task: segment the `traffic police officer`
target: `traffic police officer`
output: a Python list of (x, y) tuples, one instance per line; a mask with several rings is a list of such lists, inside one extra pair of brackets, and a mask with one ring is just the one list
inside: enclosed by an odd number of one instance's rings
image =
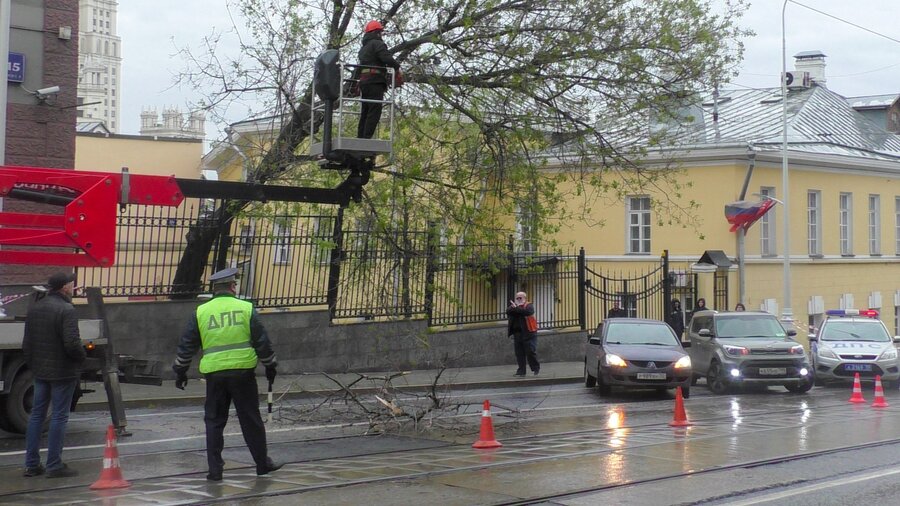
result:
[(199, 368), (206, 379), (205, 417), (208, 467), (207, 480), (221, 481), (224, 464), (222, 453), (224, 442), (223, 434), (232, 400), (239, 420), (244, 439), (255, 462), (257, 475), (261, 476), (281, 468), (283, 464), (277, 464), (268, 457), (265, 427), (259, 411), (259, 396), (255, 373), (258, 360), (265, 366), (267, 378), (271, 385), (275, 378), (277, 362), (265, 329), (260, 321), (252, 303), (236, 298), (236, 281), (239, 271), (235, 268), (228, 268), (215, 273), (210, 278), (214, 294), (213, 299), (199, 306), (181, 338), (173, 368), (177, 376), (176, 387), (183, 390), (187, 382), (187, 373), (193, 357), (202, 346), (203, 354)]

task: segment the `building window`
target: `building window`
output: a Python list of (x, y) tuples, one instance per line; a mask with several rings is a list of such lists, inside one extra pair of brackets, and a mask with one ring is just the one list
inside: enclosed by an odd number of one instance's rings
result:
[(896, 255), (900, 255), (900, 197), (895, 197), (895, 251)]
[(315, 258), (318, 264), (322, 265), (326, 265), (330, 263), (331, 256), (331, 252), (334, 246), (333, 237), (335, 222), (334, 216), (320, 216), (315, 218), (313, 226), (313, 233), (316, 246)]
[(870, 194), (869, 197), (868, 222), (869, 232), (869, 255), (881, 255), (881, 243), (880, 230), (881, 226), (880, 209), (880, 195)]
[(894, 335), (896, 336), (900, 336), (900, 306), (895, 306), (894, 309), (895, 322), (894, 323)]
[[(775, 222), (776, 224), (775, 216), (776, 210), (773, 206), (760, 220), (760, 254), (764, 256), (772, 256), (776, 255), (776, 243), (775, 239), (776, 235)], [(775, 198), (775, 191), (774, 187), (761, 187), (760, 192), (761, 196)]]
[(649, 254), (651, 250), (650, 241), (651, 237), (650, 216), (650, 197), (629, 197), (627, 201), (627, 253)]
[(841, 255), (849, 256), (853, 254), (852, 249), (852, 193), (841, 193), (839, 197), (839, 207), (840, 249)]
[(238, 250), (239, 254), (244, 255), (250, 255), (252, 250), (252, 228), (250, 224), (241, 225), (238, 241)]
[(291, 249), (290, 243), (291, 239), (291, 233), (290, 226), (285, 223), (276, 222), (274, 225), (273, 236), (274, 234), (274, 263), (282, 265), (290, 263)]
[(516, 210), (516, 238), (518, 242), (519, 250), (523, 252), (532, 252), (537, 251), (534, 222), (534, 213), (528, 204), (523, 205), (519, 203)]
[(808, 190), (808, 207), (807, 211), (808, 219), (808, 254), (812, 256), (822, 255), (821, 246), (821, 192), (814, 190)]

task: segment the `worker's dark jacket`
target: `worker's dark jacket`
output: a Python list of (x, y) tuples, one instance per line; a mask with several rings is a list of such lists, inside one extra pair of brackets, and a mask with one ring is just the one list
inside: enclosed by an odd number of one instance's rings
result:
[(536, 332), (528, 332), (525, 317), (535, 313), (534, 306), (529, 302), (522, 306), (507, 307), (508, 325), (508, 336), (514, 336), (519, 339), (526, 340), (536, 336)]
[(360, 67), (359, 71), (360, 85), (379, 84), (388, 84), (388, 80), (386, 71), (384, 67), (392, 67), (398, 72), (401, 68), (389, 51), (379, 32), (365, 33), (362, 42), (362, 46), (358, 54), (358, 60)]
[(86, 359), (86, 353), (80, 338), (76, 312), (70, 300), (64, 293), (54, 291), (37, 301), (28, 311), (24, 330), (23, 350), (26, 361), (35, 378), (47, 381), (78, 379), (80, 375), (80, 364)]

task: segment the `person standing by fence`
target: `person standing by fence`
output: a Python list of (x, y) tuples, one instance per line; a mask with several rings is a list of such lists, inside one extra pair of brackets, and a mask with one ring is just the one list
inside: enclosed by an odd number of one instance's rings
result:
[(674, 298), (671, 302), (671, 307), (669, 312), (666, 317), (666, 322), (675, 332), (677, 336), (681, 339), (685, 328), (684, 321), (684, 314), (682, 310), (680, 301)]
[(513, 339), (518, 368), (514, 376), (523, 377), (526, 373), (526, 361), (535, 376), (539, 375), (540, 365), (536, 355), (537, 341), (537, 322), (534, 316), (535, 311), (533, 304), (527, 301), (527, 294), (523, 292), (517, 292), (514, 301), (510, 301), (510, 305), (507, 309), (508, 323), (508, 335)]
[[(25, 359), (34, 376), (32, 408), (26, 432), (26, 457), (24, 477), (34, 477), (45, 473), (48, 478), (74, 477), (79, 473), (61, 461), (67, 423), (74, 395), (80, 375), (80, 365), (86, 358), (86, 352), (80, 338), (77, 315), (71, 301), (75, 288), (75, 278), (73, 274), (60, 272), (51, 276), (48, 281), (49, 293), (33, 305), (28, 311), (24, 328), (23, 350)], [(41, 435), (48, 408), (51, 410), (48, 437), (46, 468), (41, 464), (39, 450)]]

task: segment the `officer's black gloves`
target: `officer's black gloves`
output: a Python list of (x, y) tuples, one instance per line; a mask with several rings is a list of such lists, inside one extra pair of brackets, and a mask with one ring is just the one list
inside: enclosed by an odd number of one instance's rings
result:
[(183, 366), (173, 365), (172, 368), (176, 375), (175, 387), (179, 389), (184, 390), (186, 385), (188, 381), (187, 374), (188, 367)]
[(277, 373), (277, 365), (278, 364), (274, 363), (265, 367), (266, 377), (269, 383), (273, 383), (276, 377)]

